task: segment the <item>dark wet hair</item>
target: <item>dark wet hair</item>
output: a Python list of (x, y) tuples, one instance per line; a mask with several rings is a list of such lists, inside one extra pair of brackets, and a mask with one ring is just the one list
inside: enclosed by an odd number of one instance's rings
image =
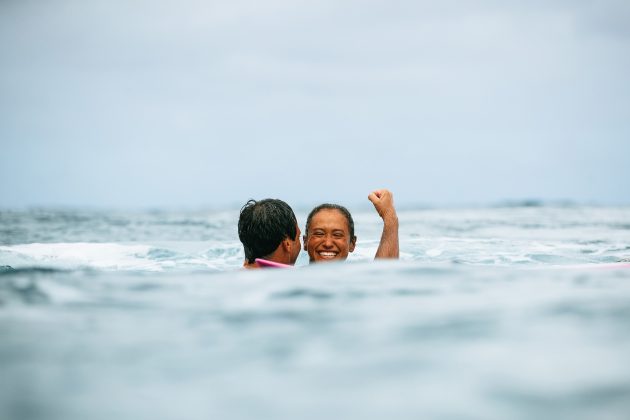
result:
[(351, 241), (354, 237), (354, 222), (352, 217), (348, 209), (343, 206), (335, 204), (325, 203), (314, 208), (309, 214), (307, 218), (305, 230), (305, 234), (308, 236), (309, 232), (309, 228), (313, 217), (321, 210), (337, 210), (343, 214), (347, 221)]
[(297, 219), (291, 207), (283, 201), (278, 199), (265, 199), (258, 201), (251, 199), (241, 208), (238, 224), (238, 236), (244, 247), (245, 257), (249, 263), (254, 263), (256, 258), (261, 258), (267, 256), (277, 249), (281, 242), (286, 238), (294, 240), (297, 234)]

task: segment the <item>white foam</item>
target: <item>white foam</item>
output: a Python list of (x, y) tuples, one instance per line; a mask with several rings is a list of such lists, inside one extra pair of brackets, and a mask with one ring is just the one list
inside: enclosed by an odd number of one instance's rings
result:
[(152, 247), (147, 245), (126, 245), (111, 243), (34, 243), (10, 246), (0, 246), (0, 252), (8, 253), (4, 258), (14, 268), (21, 268), (35, 265), (63, 269), (93, 268), (104, 270), (134, 270), (161, 271), (173, 263), (169, 261), (155, 261), (150, 259), (148, 255)]
[(443, 254), (443, 250), (442, 249), (434, 248), (426, 251), (426, 255), (431, 257), (435, 257), (439, 256)]

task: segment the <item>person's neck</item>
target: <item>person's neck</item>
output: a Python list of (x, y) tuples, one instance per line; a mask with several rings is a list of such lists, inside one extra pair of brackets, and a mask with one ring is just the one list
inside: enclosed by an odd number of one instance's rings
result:
[[(290, 259), (290, 257), (279, 248), (271, 254), (267, 256), (261, 257), (264, 259), (270, 261), (288, 265), (292, 265)], [(246, 258), (242, 267), (249, 269), (256, 269), (261, 267), (255, 262), (250, 263)]]
[(246, 260), (245, 259), (243, 266), (243, 268), (248, 269), (257, 269), (261, 267), (256, 263), (250, 263)]

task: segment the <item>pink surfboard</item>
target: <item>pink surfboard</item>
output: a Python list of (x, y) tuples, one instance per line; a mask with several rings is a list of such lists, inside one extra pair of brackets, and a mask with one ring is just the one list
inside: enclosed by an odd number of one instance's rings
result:
[(285, 264), (279, 263), (272, 261), (259, 258), (258, 258), (254, 261), (261, 267), (284, 268), (288, 268), (292, 267), (292, 266)]

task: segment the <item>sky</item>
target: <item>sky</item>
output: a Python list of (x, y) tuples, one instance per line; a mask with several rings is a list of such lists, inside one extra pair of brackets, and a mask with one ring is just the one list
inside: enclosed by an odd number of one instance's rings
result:
[(123, 208), (213, 208), (241, 206), (249, 198), (282, 198), (291, 205), (309, 207), (325, 201), (357, 206), (367, 203), (367, 194), (376, 188), (389, 188), (398, 204), (438, 206), (489, 204), (521, 200), (566, 201), (597, 204), (630, 205), (630, 3), (626, 1), (500, 1), (294, 0), (168, 1), (0, 0), (0, 208), (59, 206)]

